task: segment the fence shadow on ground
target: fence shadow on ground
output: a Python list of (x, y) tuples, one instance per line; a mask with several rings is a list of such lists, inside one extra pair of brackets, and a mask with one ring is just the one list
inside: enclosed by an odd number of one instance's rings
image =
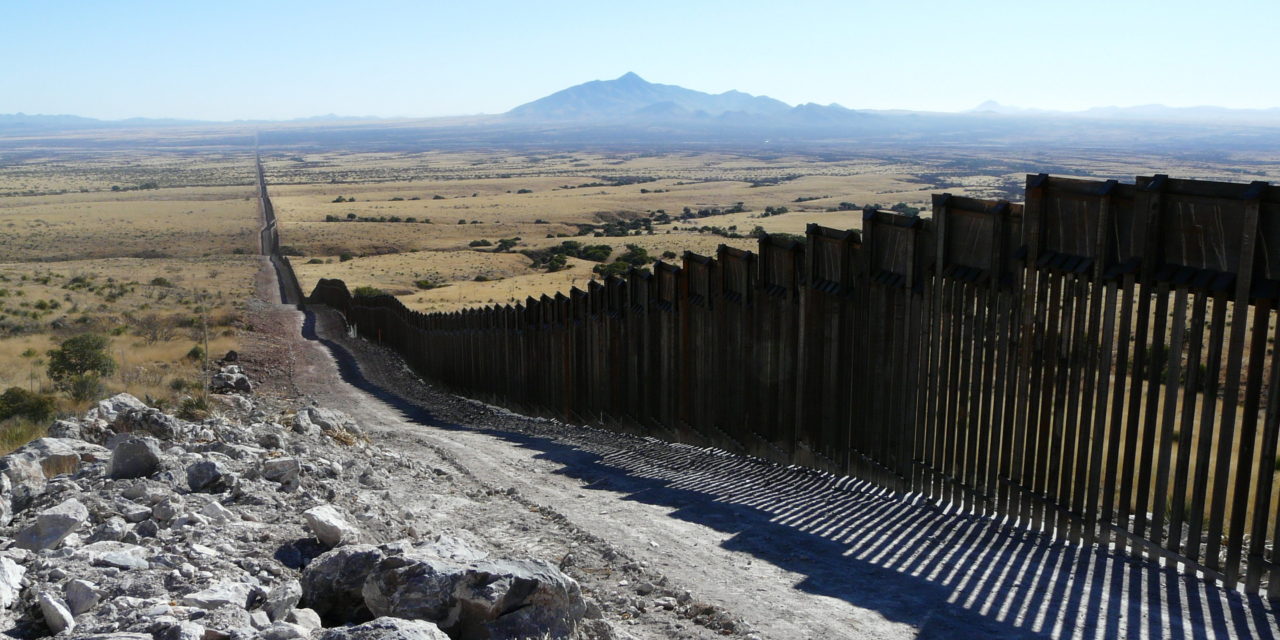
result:
[(586, 489), (620, 493), (622, 498), (671, 509), (669, 516), (733, 535), (722, 545), (801, 576), (796, 589), (841, 600), (917, 629), (920, 637), (1221, 638), (1279, 636), (1275, 612), (1264, 599), (1221, 588), (1149, 562), (1091, 548), (1049, 542), (1037, 535), (1001, 527), (988, 518), (958, 514), (891, 495), (855, 479), (698, 448), (584, 428), (571, 442), (536, 419), (520, 432), (467, 427), (441, 420), (419, 405), (365, 378), (355, 356), (343, 345), (317, 333), (315, 311), (306, 312), (302, 335), (329, 348), (345, 381), (396, 408), (408, 419), (428, 426), (482, 432), (538, 452), (537, 457), (562, 465), (557, 472), (586, 482)]

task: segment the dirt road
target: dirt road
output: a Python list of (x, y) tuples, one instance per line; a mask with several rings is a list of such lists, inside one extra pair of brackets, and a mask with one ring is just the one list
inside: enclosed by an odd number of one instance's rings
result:
[[(453, 508), (411, 486), (393, 485), (390, 498), (441, 526), (463, 527), (493, 543), (550, 560), (576, 554), (600, 565), (587, 574), (586, 589), (618, 595), (621, 604), (639, 581), (655, 580), (715, 607), (720, 623), (698, 624), (653, 610), (632, 614), (619, 605), (618, 625), (638, 637), (700, 637), (722, 633), (771, 638), (927, 638), (1104, 637), (1149, 638), (1277, 637), (1276, 615), (1269, 605), (1157, 566), (1096, 550), (1049, 543), (1031, 534), (1005, 530), (982, 518), (950, 514), (939, 508), (888, 495), (850, 479), (689, 447), (524, 417), (445, 393), (419, 380), (393, 353), (347, 335), (340, 316), (322, 307), (303, 314), (288, 306), (264, 305), (259, 308), (260, 349), (279, 349), (283, 392), (302, 394), (351, 413), (380, 443), (394, 445), (407, 456), (435, 462), (466, 478), (486, 500), (484, 510)], [(272, 288), (264, 275), (260, 289), (268, 296)]]

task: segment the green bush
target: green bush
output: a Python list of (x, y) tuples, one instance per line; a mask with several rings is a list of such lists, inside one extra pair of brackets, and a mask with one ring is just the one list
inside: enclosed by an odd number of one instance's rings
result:
[(111, 375), (116, 369), (116, 361), (108, 354), (109, 342), (104, 336), (88, 333), (72, 337), (62, 342), (59, 348), (48, 351), (49, 362), (47, 372), (49, 378), (54, 382), (56, 387), (67, 392), (76, 400), (89, 400), (101, 393), (100, 378)]
[(384, 291), (375, 287), (365, 285), (365, 286), (356, 287), (352, 293), (356, 297), (374, 297), (386, 295)]
[(56, 408), (56, 400), (53, 396), (30, 391), (19, 387), (9, 387), (0, 397), (0, 421), (6, 420), (15, 416), (22, 417), (34, 422), (41, 422), (46, 421), (54, 415)]

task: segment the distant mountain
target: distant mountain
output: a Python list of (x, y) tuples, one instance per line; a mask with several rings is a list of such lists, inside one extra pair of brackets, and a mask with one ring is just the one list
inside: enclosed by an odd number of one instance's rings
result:
[(785, 103), (765, 96), (756, 96), (736, 91), (729, 91), (719, 94), (710, 94), (673, 85), (651, 83), (630, 72), (614, 80), (596, 80), (568, 88), (512, 109), (506, 115), (517, 119), (551, 121), (628, 119), (638, 118), (679, 119), (717, 117), (730, 113), (767, 117), (784, 115), (792, 108)]
[(862, 123), (868, 115), (835, 104), (823, 106), (811, 103), (793, 107), (776, 99), (734, 91), (712, 94), (677, 86), (649, 82), (632, 72), (613, 80), (597, 80), (574, 86), (517, 107), (505, 114), (508, 119), (526, 122), (595, 123), (619, 123), (633, 125), (667, 125), (681, 127), (749, 127), (784, 130), (800, 128), (829, 127)]

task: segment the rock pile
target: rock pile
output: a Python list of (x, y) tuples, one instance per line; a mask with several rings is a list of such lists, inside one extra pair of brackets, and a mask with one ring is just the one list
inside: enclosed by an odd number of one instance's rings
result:
[[(240, 395), (226, 401), (227, 410), (201, 422), (184, 421), (122, 394), (98, 403), (80, 419), (58, 421), (49, 434), (0, 459), (0, 628), (18, 637), (180, 640), (238, 638), (343, 640), (373, 638), (483, 639), (575, 636), (591, 610), (576, 582), (553, 565), (536, 559), (495, 559), (448, 534), (424, 535), (408, 513), (386, 499), (387, 468), (413, 468), (414, 462), (368, 444), (356, 422), (337, 411), (311, 406), (291, 411)], [(253, 387), (232, 364), (214, 378), (242, 395)]]

